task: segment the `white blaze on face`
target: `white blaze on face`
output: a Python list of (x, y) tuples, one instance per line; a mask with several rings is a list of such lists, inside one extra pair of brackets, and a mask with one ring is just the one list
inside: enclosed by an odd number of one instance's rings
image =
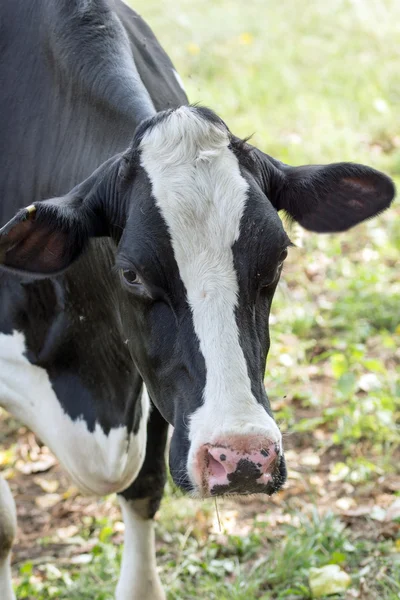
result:
[(141, 162), (151, 181), (153, 195), (170, 232), (175, 257), (193, 315), (194, 327), (206, 365), (206, 383), (204, 393), (204, 404), (190, 417), (189, 438), (192, 442), (188, 465), (190, 470), (192, 455), (201, 444), (218, 442), (225, 435), (264, 435), (272, 442), (281, 443), (281, 435), (275, 423), (253, 396), (245, 358), (239, 342), (239, 334), (235, 316), (235, 309), (237, 305), (238, 283), (233, 260), (232, 246), (239, 237), (241, 219), (246, 205), (248, 185), (240, 173), (237, 157), (229, 148), (228, 132), (223, 126), (209, 122), (191, 107), (181, 107), (146, 133), (141, 143)]

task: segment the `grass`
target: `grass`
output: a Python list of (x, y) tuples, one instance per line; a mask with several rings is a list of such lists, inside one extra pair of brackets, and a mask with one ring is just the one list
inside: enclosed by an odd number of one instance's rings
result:
[[(193, 528), (188, 535), (188, 513), (185, 522), (174, 517), (175, 526), (171, 532), (162, 521), (159, 526), (159, 535), (164, 547), (160, 555), (162, 574), (168, 590), (170, 600), (196, 600), (200, 596), (212, 600), (275, 600), (287, 598), (311, 599), (307, 576), (311, 568), (334, 564), (344, 565), (352, 575), (352, 591), (356, 590), (363, 578), (368, 574), (371, 596), (364, 597), (385, 600), (398, 600), (400, 578), (400, 559), (393, 551), (393, 545), (389, 540), (378, 543), (374, 540), (355, 539), (338, 518), (329, 513), (322, 517), (315, 511), (308, 516), (298, 515), (277, 533), (271, 534), (270, 523), (264, 517), (254, 520), (251, 531), (247, 536), (212, 534), (206, 538)], [(19, 572), (18, 598), (73, 600), (112, 600), (120, 560), (120, 547), (111, 542), (110, 523), (104, 521), (94, 523), (89, 539), (98, 534), (98, 540), (89, 554), (85, 554), (84, 567), (69, 566), (68, 570), (49, 561), (35, 571), (31, 563), (24, 563)]]
[[(400, 330), (399, 311), (400, 287), (398, 261), (400, 246), (399, 203), (386, 214), (341, 236), (317, 236), (293, 229), (290, 236), (296, 241), (275, 299), (271, 321), (272, 345), (266, 373), (266, 385), (286, 441), (290, 473), (288, 494), (258, 508), (252, 516), (243, 516), (244, 509), (221, 500), (222, 534), (216, 526), (213, 503), (198, 504), (182, 496), (169, 485), (158, 523), (158, 562), (169, 599), (266, 600), (310, 598), (309, 568), (338, 563), (351, 577), (351, 587), (336, 599), (398, 600), (400, 589), (400, 539), (396, 522), (389, 526), (372, 514), (351, 518), (338, 508), (337, 500), (373, 505), (384, 511), (399, 492), (385, 488), (385, 482), (398, 474), (400, 398), (399, 361)], [(395, 0), (334, 0), (330, 2), (209, 0), (197, 4), (191, 0), (138, 0), (134, 5), (154, 29), (184, 80), (191, 101), (204, 103), (218, 112), (237, 136), (254, 133), (253, 142), (266, 152), (292, 165), (350, 160), (384, 169), (400, 182), (400, 152), (398, 43), (400, 31), (400, 3)], [(83, 542), (92, 541), (77, 563), (67, 565), (51, 560), (39, 567), (31, 562), (16, 566), (18, 598), (104, 600), (112, 598), (120, 559), (120, 541), (114, 520), (93, 518), (80, 534)], [(306, 463), (310, 454), (315, 463)]]

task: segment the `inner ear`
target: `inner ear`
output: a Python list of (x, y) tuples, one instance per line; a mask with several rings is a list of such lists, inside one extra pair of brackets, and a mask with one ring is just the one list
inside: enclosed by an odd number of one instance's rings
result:
[(45, 276), (54, 275), (65, 270), (74, 259), (81, 253), (87, 237), (84, 235), (83, 226), (72, 212), (67, 209), (68, 200), (61, 199), (48, 203), (39, 201), (35, 206), (35, 212), (30, 209), (22, 209), (0, 232), (0, 266), (13, 271)]
[(51, 274), (59, 272), (65, 269), (73, 259), (73, 254), (79, 251), (78, 246), (75, 246), (75, 252), (70, 248), (67, 234), (61, 231), (54, 230), (54, 227), (35, 227), (35, 223), (29, 222), (27, 223), (22, 223), (15, 228), (12, 232), (15, 243), (8, 249), (5, 264), (17, 269), (24, 269), (29, 265), (29, 271), (38, 272), (45, 274)]
[(370, 181), (361, 180), (360, 178), (352, 177), (344, 177), (343, 180), (342, 180), (344, 184), (348, 184), (350, 186), (354, 188), (358, 188), (365, 193), (367, 193), (374, 192), (375, 188), (374, 187)]

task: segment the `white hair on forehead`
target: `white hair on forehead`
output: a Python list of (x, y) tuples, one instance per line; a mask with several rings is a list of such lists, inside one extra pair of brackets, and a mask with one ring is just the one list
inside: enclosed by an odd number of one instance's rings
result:
[(219, 155), (221, 151), (229, 145), (230, 141), (228, 131), (222, 122), (220, 123), (209, 120), (193, 107), (182, 106), (167, 116), (144, 134), (140, 146), (143, 150), (150, 149), (153, 156), (158, 156), (165, 166), (169, 166), (210, 160)]

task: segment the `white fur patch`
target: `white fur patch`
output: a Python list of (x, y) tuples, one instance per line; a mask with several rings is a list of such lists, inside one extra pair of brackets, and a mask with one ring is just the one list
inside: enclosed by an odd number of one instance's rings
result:
[(156, 567), (154, 519), (144, 519), (135, 512), (135, 501), (126, 501), (123, 497), (119, 497), (125, 527), (124, 548), (120, 576), (116, 592), (116, 600), (129, 600), (138, 599), (165, 600), (166, 596), (163, 591)]
[(16, 600), (16, 598), (13, 591), (11, 573), (11, 562), (10, 560), (11, 556), (8, 556), (6, 560), (0, 563), (0, 580), (1, 600)]
[(92, 433), (83, 419), (73, 421), (63, 410), (52, 387), (46, 370), (31, 364), (25, 356), (25, 339), (22, 333), (14, 331), (13, 335), (0, 334), (0, 404), (8, 411), (38, 435), (57, 457), (72, 479), (82, 492), (87, 494), (104, 495), (126, 489), (136, 477), (142, 465), (145, 454), (149, 400), (146, 390), (142, 395), (142, 418), (137, 436), (128, 432), (125, 426), (114, 428), (106, 435), (98, 423)]
[(241, 220), (247, 200), (248, 184), (240, 173), (237, 157), (229, 148), (229, 138), (226, 129), (205, 119), (192, 107), (181, 107), (145, 134), (141, 143), (141, 162), (150, 179), (155, 200), (169, 228), (175, 256), (193, 315), (194, 327), (206, 365), (206, 381), (203, 404), (190, 418), (189, 435), (191, 446), (188, 461), (189, 475), (193, 461), (193, 455), (201, 444), (217, 442), (227, 435), (263, 435), (271, 441), (281, 443), (281, 435), (275, 422), (253, 396), (245, 358), (239, 342), (239, 334), (235, 316), (235, 309), (237, 305), (238, 283), (233, 261), (232, 246), (239, 237)]
[(9, 552), (8, 544), (12, 544), (17, 532), (17, 524), (15, 504), (7, 482), (0, 477), (0, 582), (1, 600), (15, 600), (15, 596), (13, 592), (12, 585), (10, 557), (11, 559), (11, 548)]

